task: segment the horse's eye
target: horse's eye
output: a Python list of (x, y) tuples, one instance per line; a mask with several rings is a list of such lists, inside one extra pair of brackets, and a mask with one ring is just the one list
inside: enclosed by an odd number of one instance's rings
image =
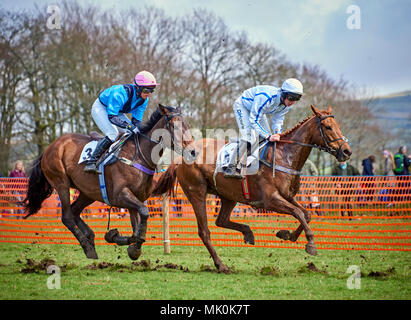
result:
[(325, 127), (327, 130), (331, 130), (332, 129), (331, 126), (326, 126)]

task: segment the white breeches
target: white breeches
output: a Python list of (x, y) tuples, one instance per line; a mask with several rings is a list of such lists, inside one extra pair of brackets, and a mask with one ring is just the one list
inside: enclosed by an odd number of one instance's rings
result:
[[(106, 136), (113, 142), (117, 139), (118, 135), (126, 131), (126, 129), (118, 127), (110, 122), (108, 118), (107, 108), (100, 102), (98, 97), (93, 104), (91, 113), (93, 119), (98, 127), (103, 133)], [(124, 114), (117, 115), (123, 120), (131, 124), (130, 119)]]

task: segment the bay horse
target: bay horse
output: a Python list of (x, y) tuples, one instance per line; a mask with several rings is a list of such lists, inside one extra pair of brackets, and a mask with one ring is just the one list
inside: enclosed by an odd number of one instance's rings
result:
[[(158, 160), (152, 157), (153, 148), (157, 146), (160, 158), (165, 146), (181, 152), (187, 145), (192, 142), (192, 138), (189, 125), (183, 117), (179, 108), (160, 105), (143, 124), (137, 137), (129, 134), (130, 139), (126, 140), (119, 155), (124, 159), (134, 159), (129, 164), (118, 161), (105, 167), (105, 180), (108, 199), (111, 206), (129, 209), (133, 233), (131, 237), (121, 236), (116, 229), (108, 231), (105, 236), (106, 241), (120, 245), (129, 245), (127, 250), (130, 258), (136, 261), (141, 253), (141, 246), (145, 240), (149, 211), (143, 202), (150, 196), (153, 186), (153, 176)], [(54, 188), (60, 197), (62, 213), (62, 222), (74, 235), (82, 247), (87, 258), (94, 259), (99, 258), (95, 249), (94, 232), (79, 216), (84, 208), (96, 201), (104, 202), (100, 187), (98, 175), (83, 172), (84, 163), (78, 164), (79, 159), (84, 146), (93, 139), (87, 135), (72, 133), (61, 136), (52, 143), (39, 158), (30, 175), (26, 197), (23, 204), (27, 213), (26, 218), (36, 213), (41, 207), (43, 201), (50, 196)], [(78, 189), (79, 197), (70, 205), (70, 188)], [(164, 137), (164, 130), (170, 134), (167, 144)], [(159, 141), (155, 140), (159, 132), (163, 139)]]
[[(246, 204), (257, 209), (263, 209), (293, 216), (301, 223), (293, 233), (287, 230), (280, 230), (275, 236), (285, 240), (296, 241), (304, 229), (307, 240), (306, 252), (312, 255), (317, 255), (314, 239), (314, 235), (308, 224), (311, 218), (310, 213), (294, 199), (299, 190), (300, 182), (300, 177), (299, 173), (308, 157), (313, 147), (326, 151), (336, 157), (338, 161), (346, 161), (352, 153), (346, 139), (342, 134), (339, 126), (332, 114), (332, 107), (325, 111), (321, 111), (311, 105), (314, 115), (302, 121), (291, 129), (281, 134), (281, 139), (277, 144), (274, 160), (276, 164), (288, 167), (288, 172), (276, 171), (274, 176), (272, 167), (273, 153), (274, 148), (270, 148), (267, 154), (267, 161), (260, 165), (257, 174), (247, 176), (249, 191), (249, 200), (245, 197), (242, 187), (242, 181), (238, 179), (227, 178), (220, 172), (215, 175), (217, 153), (220, 146), (225, 145), (214, 139), (206, 139), (194, 141), (194, 146), (199, 153), (196, 161), (190, 164), (185, 162), (172, 163), (166, 172), (161, 176), (154, 189), (152, 195), (159, 195), (167, 192), (173, 194), (176, 178), (192, 206), (196, 215), (199, 236), (211, 255), (218, 272), (230, 273), (229, 269), (220, 259), (211, 243), (209, 229), (207, 224), (206, 203), (207, 194), (217, 195), (221, 200), (221, 207), (216, 220), (217, 226), (243, 232), (245, 243), (254, 244), (254, 236), (249, 226), (243, 224), (230, 221), (230, 214), (238, 202)], [(207, 154), (215, 154), (214, 163), (207, 164), (205, 160)]]

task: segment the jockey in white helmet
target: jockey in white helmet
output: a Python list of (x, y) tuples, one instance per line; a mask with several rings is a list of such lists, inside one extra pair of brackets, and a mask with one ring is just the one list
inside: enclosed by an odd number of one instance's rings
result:
[[(115, 85), (102, 91), (99, 96), (95, 101), (92, 107), (92, 117), (98, 127), (105, 136), (98, 144), (96, 148), (84, 169), (85, 172), (98, 174), (100, 173), (96, 165), (96, 163), (100, 157), (110, 146), (117, 138), (120, 132), (127, 130), (138, 133), (138, 128), (143, 118), (144, 113), (148, 105), (149, 97), (158, 84), (154, 76), (149, 71), (142, 71), (137, 73), (134, 79), (134, 84)], [(125, 114), (131, 113), (132, 117), (131, 122)]]
[[(267, 85), (261, 85), (253, 87), (243, 92), (241, 96), (234, 103), (233, 108), (241, 136), (238, 151), (238, 159), (243, 159), (247, 151), (247, 147), (253, 143), (257, 137), (261, 137), (272, 142), (279, 141), (285, 115), (293, 104), (300, 99), (303, 94), (303, 87), (300, 81), (294, 78), (291, 78), (284, 81), (281, 88)], [(241, 178), (241, 162), (237, 165), (237, 158), (232, 156), (232, 160), (224, 170), (226, 177)], [(273, 133), (270, 129), (266, 115), (268, 114), (272, 115), (272, 126)]]

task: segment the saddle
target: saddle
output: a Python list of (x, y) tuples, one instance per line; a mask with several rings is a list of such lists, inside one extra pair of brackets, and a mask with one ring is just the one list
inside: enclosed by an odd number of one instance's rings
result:
[[(104, 201), (107, 205), (111, 206), (108, 197), (106, 187), (104, 169), (107, 166), (115, 163), (119, 160), (124, 163), (133, 167), (149, 175), (154, 175), (155, 171), (147, 168), (140, 164), (135, 162), (135, 156), (132, 161), (119, 155), (126, 141), (131, 137), (131, 133), (125, 133), (118, 139), (113, 143), (110, 147), (101, 157), (96, 163), (102, 173), (98, 175), (101, 192)], [(90, 158), (96, 147), (99, 141), (105, 137), (100, 134), (94, 131), (90, 133), (90, 137), (94, 140), (85, 145), (80, 156), (78, 164), (85, 162)]]
[[(247, 156), (246, 165), (244, 169), (247, 175), (257, 174), (259, 167), (260, 158), (261, 159), (267, 158), (267, 153), (269, 142), (263, 139), (258, 143), (251, 146), (247, 151)], [(230, 162), (232, 158), (237, 156), (237, 150), (239, 142), (237, 138), (236, 140), (232, 140), (224, 146), (219, 152), (217, 157), (216, 168), (216, 172), (223, 172)]]
[[(260, 139), (259, 143), (251, 148), (251, 153), (249, 149), (247, 155), (247, 159), (245, 168), (243, 168), (243, 176), (257, 174), (259, 169), (259, 164), (261, 163), (269, 167), (269, 168), (273, 168), (273, 163), (267, 160), (268, 155), (268, 151), (273, 148), (273, 142), (270, 142), (264, 139)], [(224, 172), (224, 168), (228, 166), (233, 156), (236, 156), (236, 153), (238, 144), (238, 140), (233, 140), (226, 144), (219, 152), (217, 156), (216, 168), (214, 173), (214, 177), (219, 172)], [(274, 164), (275, 170), (278, 171), (293, 175), (300, 175), (301, 172), (278, 164)]]
[[(102, 164), (105, 166), (110, 165), (117, 162), (119, 154), (124, 144), (119, 142), (124, 141), (128, 139), (124, 133), (117, 141), (113, 143), (110, 147), (100, 158), (97, 163), (97, 167)], [(94, 140), (85, 145), (80, 156), (78, 164), (88, 161), (93, 153), (99, 141), (105, 137), (98, 132), (92, 131), (89, 136)]]

